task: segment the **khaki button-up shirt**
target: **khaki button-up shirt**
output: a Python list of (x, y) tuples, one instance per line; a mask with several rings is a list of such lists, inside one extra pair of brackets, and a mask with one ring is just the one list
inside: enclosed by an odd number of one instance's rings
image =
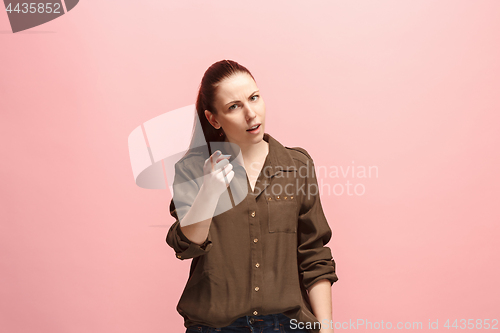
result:
[[(322, 209), (313, 162), (309, 154), (302, 148), (286, 148), (266, 132), (263, 139), (269, 143), (269, 151), (253, 192), (243, 167), (234, 167), (235, 175), (228, 190), (222, 195), (220, 201), (231, 196), (228, 192), (236, 186), (239, 179), (246, 180), (245, 196), (240, 200), (230, 199), (234, 206), (213, 217), (206, 241), (200, 245), (192, 242), (182, 233), (179, 222), (185, 215), (194, 201), (203, 181), (203, 165), (209, 155), (195, 152), (187, 154), (175, 164), (174, 193), (170, 207), (170, 213), (176, 220), (170, 228), (165, 240), (174, 250), (178, 259), (192, 259), (189, 277), (176, 309), (184, 318), (185, 327), (200, 324), (218, 328), (228, 326), (238, 318), (247, 315), (263, 315), (281, 313), (304, 324), (318, 322), (312, 311), (306, 290), (319, 280), (328, 279), (332, 284), (338, 280), (330, 248), (325, 246), (330, 240), (332, 233)], [(182, 191), (175, 191), (176, 184), (185, 184)], [(232, 194), (236, 197), (236, 189)], [(312, 329), (313, 333), (320, 331)]]

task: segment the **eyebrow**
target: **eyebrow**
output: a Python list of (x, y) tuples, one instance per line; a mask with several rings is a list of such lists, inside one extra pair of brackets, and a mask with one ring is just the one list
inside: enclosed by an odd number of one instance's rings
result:
[[(235, 101), (232, 101), (228, 103), (225, 104), (226, 107), (229, 103), (230, 104), (235, 103), (240, 101), (238, 100)], [(253, 95), (258, 92), (260, 91), (258, 90), (256, 91), (254, 91), (249, 97)]]

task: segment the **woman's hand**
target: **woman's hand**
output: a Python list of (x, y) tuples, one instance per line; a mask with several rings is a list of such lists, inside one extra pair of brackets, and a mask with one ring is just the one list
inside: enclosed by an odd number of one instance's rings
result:
[(225, 191), (231, 181), (234, 177), (234, 173), (232, 164), (230, 164), (228, 160), (231, 155), (222, 155), (220, 151), (218, 150), (210, 156), (204, 163), (204, 173), (203, 186), (207, 191), (211, 195), (217, 196), (217, 198)]

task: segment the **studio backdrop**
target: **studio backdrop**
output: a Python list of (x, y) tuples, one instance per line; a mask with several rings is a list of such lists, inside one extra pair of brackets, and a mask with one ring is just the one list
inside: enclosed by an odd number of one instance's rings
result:
[[(0, 144), (2, 185), (0, 192), (0, 331), (11, 333), (185, 332), (182, 319), (175, 309), (188, 277), (190, 260), (179, 260), (164, 239), (174, 220), (169, 213), (171, 194), (169, 170), (162, 161), (178, 153), (175, 128), (160, 120), (171, 112), (193, 109), (203, 72), (213, 63), (225, 59), (234, 60), (251, 70), (266, 105), (266, 131), (287, 147), (304, 147), (314, 160), (323, 210), (333, 233), (329, 243), (339, 279), (332, 287), (334, 331), (396, 329), (444, 332), (500, 329), (499, 254), (500, 132), (500, 1), (491, 0), (227, 1), (92, 0), (49, 2), (5, 1), (0, 10)], [(191, 128), (195, 118), (184, 118), (178, 128)], [(160, 141), (147, 141), (147, 133), (158, 133)]]

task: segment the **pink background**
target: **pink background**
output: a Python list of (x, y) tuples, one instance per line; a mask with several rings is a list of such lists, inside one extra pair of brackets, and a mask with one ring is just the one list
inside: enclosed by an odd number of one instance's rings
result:
[(364, 195), (337, 195), (322, 188), (322, 204), (334, 234), (329, 244), (337, 264), (339, 280), (332, 288), (334, 321), (406, 322), (439, 320), (439, 331), (450, 331), (443, 326), (446, 319), (500, 319), (499, 221), (500, 113), (500, 2), (496, 0), (356, 1), (81, 1), (70, 13), (36, 28), (12, 35), (5, 10), (0, 11), (0, 95), (1, 137), (0, 322), (2, 332), (184, 332), (183, 321), (175, 308), (187, 279), (190, 261), (179, 261), (164, 239), (172, 220), (168, 208), (171, 197), (169, 190), (145, 190), (134, 184), (126, 140), (132, 130), (153, 117), (195, 102), (198, 85), (207, 66), (221, 59), (232, 59), (252, 70), (267, 106), (267, 131), (286, 146), (304, 146), (312, 156), (317, 167), (377, 166), (378, 174), (368, 178), (320, 175), (320, 181), (330, 185), (363, 184)]

